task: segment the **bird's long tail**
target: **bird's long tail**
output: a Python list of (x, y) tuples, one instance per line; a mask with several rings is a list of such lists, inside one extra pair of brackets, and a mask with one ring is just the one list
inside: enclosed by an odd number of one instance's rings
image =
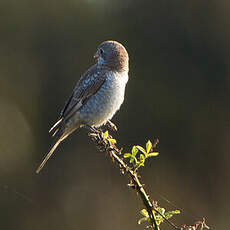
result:
[(36, 173), (39, 173), (42, 169), (46, 163), (52, 155), (53, 154), (55, 150), (61, 142), (61, 141), (64, 139), (60, 138), (55, 142), (54, 143), (51, 147), (48, 153), (43, 160), (39, 167), (37, 168)]
[(80, 123), (76, 123), (75, 125), (70, 127), (71, 128), (66, 128), (66, 124), (58, 121), (51, 129), (51, 132), (55, 132), (51, 135), (55, 137), (55, 140), (53, 144), (52, 144), (48, 153), (43, 160), (39, 167), (37, 168), (36, 173), (39, 173), (42, 169), (46, 163), (52, 155), (53, 154), (55, 150), (62, 141), (66, 138), (74, 131), (80, 127)]

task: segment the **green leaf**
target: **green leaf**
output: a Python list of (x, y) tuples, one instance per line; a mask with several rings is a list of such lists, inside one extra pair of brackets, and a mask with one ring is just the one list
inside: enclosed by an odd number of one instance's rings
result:
[[(159, 212), (158, 214), (157, 212), (153, 210), (154, 214), (155, 212), (155, 217), (156, 223), (159, 227), (160, 225), (160, 224), (164, 222), (165, 219), (161, 216), (162, 215), (167, 219), (171, 218), (173, 215), (181, 213), (180, 212), (180, 210), (167, 211), (166, 213), (165, 208), (163, 208), (159, 206), (155, 209)], [(145, 217), (141, 217), (143, 218), (139, 219), (138, 224), (140, 224), (144, 222), (145, 221), (151, 222), (150, 221), (150, 219), (148, 213), (146, 209), (143, 209), (139, 212)], [(160, 212), (161, 215), (159, 215)]]
[(131, 153), (125, 153), (124, 156), (124, 158), (128, 158), (131, 157)]
[(105, 138), (107, 139), (109, 135), (108, 131), (106, 131), (103, 133)]
[(146, 143), (146, 152), (149, 153), (152, 147), (152, 144), (150, 140)]
[(148, 213), (146, 209), (142, 209), (140, 212), (143, 216), (148, 217), (149, 217)]
[(156, 223), (159, 227), (160, 225), (164, 220), (164, 219), (160, 216), (156, 216)]
[(111, 144), (116, 144), (116, 139), (110, 138), (108, 139)]
[(144, 148), (138, 145), (135, 147), (142, 152), (142, 153), (146, 155), (146, 152)]
[(163, 215), (166, 219), (170, 219), (170, 218), (174, 216), (172, 215), (178, 214), (181, 212), (178, 210), (169, 211), (165, 212), (165, 209), (160, 207), (157, 207), (157, 211), (162, 214), (160, 215), (158, 214), (156, 215), (156, 219), (157, 225), (159, 225), (165, 221), (163, 217), (161, 215)]
[(148, 157), (151, 157), (159, 155), (159, 152), (152, 152), (148, 154)]
[(174, 211), (169, 211), (165, 213), (166, 220), (167, 219), (168, 219), (172, 217), (172, 216), (176, 214), (180, 214), (180, 210), (172, 210)]
[(180, 214), (182, 212), (179, 210), (172, 210), (174, 211), (169, 211), (172, 212), (174, 214)]
[(132, 156), (135, 157), (138, 151), (137, 147), (135, 146), (133, 146), (132, 149)]

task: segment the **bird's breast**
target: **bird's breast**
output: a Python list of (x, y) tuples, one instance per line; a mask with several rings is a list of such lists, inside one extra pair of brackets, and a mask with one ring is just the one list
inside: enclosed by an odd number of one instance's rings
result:
[(83, 122), (89, 125), (98, 126), (104, 124), (107, 120), (111, 119), (116, 112), (120, 107), (124, 100), (125, 89), (128, 78), (128, 72), (119, 73), (111, 71), (107, 73), (106, 79), (104, 83), (98, 91), (92, 96), (89, 99), (84, 106), (80, 109), (79, 114), (80, 117)]

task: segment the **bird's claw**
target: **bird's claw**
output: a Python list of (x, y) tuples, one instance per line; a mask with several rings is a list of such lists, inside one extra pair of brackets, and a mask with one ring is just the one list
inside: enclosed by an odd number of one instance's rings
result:
[(115, 132), (118, 130), (115, 124), (109, 120), (108, 120), (106, 124), (107, 127), (108, 125), (108, 128)]
[(85, 128), (86, 128), (91, 132), (99, 134), (101, 131), (102, 130), (99, 130), (92, 126), (86, 125), (85, 124)]

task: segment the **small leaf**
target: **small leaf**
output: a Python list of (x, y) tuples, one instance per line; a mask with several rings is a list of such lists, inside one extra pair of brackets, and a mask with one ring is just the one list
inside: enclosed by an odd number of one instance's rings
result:
[(125, 153), (124, 156), (124, 158), (128, 158), (131, 157), (131, 153)]
[(146, 155), (146, 152), (144, 148), (138, 145), (135, 147), (142, 152), (142, 153)]
[(134, 156), (135, 157), (138, 151), (137, 147), (135, 146), (133, 146), (132, 149), (132, 156)]
[(109, 134), (108, 131), (106, 131), (103, 133), (105, 138), (108, 138)]
[(179, 210), (170, 211), (174, 214), (180, 214), (182, 212)]
[(108, 139), (111, 144), (116, 144), (116, 139), (110, 138)]
[[(160, 225), (164, 220), (161, 216), (157, 216), (156, 219), (156, 223), (159, 227)], [(159, 218), (158, 219), (158, 217), (159, 217)]]
[(172, 217), (172, 216), (176, 214), (180, 214), (180, 210), (172, 210), (174, 211), (169, 211), (165, 213), (166, 220), (167, 219), (168, 219)]
[(159, 155), (159, 152), (152, 152), (148, 154), (148, 157), (151, 157)]
[(146, 209), (142, 209), (140, 212), (143, 216), (148, 217), (149, 217), (149, 215)]
[(146, 143), (146, 152), (149, 153), (152, 147), (152, 144), (150, 140)]

